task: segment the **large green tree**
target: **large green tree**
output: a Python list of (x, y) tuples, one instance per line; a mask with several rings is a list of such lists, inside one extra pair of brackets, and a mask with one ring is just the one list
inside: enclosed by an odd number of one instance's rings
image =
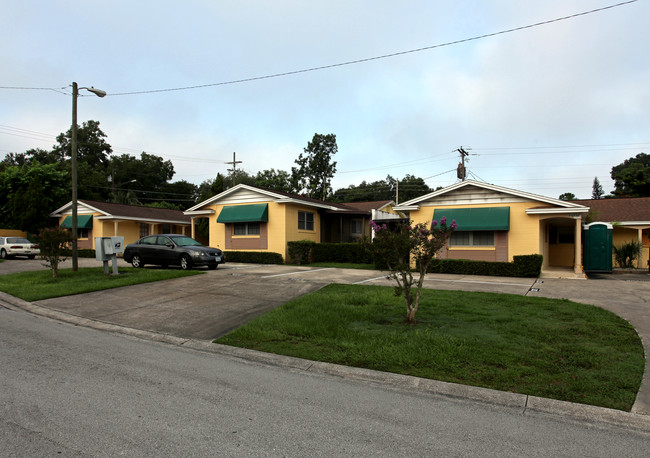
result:
[(331, 181), (336, 171), (336, 166), (337, 162), (332, 160), (338, 149), (335, 134), (329, 134), (325, 135), (316, 133), (303, 151), (295, 161), (298, 167), (292, 167), (292, 178), (297, 186), (297, 192), (306, 194), (308, 197), (325, 200), (331, 192)]
[[(112, 202), (134, 204), (133, 198), (127, 201), (123, 201), (124, 196), (135, 196), (137, 201), (143, 203), (165, 201), (165, 189), (175, 172), (171, 161), (165, 161), (162, 157), (144, 152), (142, 152), (140, 158), (127, 154), (111, 157), (108, 168), (108, 181), (104, 181), (102, 188), (109, 190), (108, 196)], [(167, 193), (174, 193), (174, 190), (169, 189)], [(195, 191), (190, 189), (189, 194)], [(186, 193), (185, 190), (179, 192)]]
[[(78, 194), (79, 198), (98, 200), (109, 200), (110, 192), (107, 181), (109, 174), (110, 155), (113, 147), (105, 141), (106, 135), (101, 129), (99, 121), (89, 120), (78, 127), (77, 134)], [(68, 131), (57, 136), (57, 144), (53, 145), (52, 154), (56, 157), (71, 159), (71, 128)]]
[(56, 164), (41, 164), (37, 161), (19, 166), (9, 166), (0, 172), (0, 195), (4, 196), (0, 204), (0, 220), (5, 227), (18, 229), (33, 233), (37, 232), (44, 227), (48, 226), (50, 213), (66, 203), (70, 197), (70, 176), (66, 171), (58, 170)]
[(368, 201), (391, 200), (402, 202), (424, 195), (432, 191), (422, 178), (407, 174), (403, 179), (399, 180), (388, 175), (385, 180), (380, 180), (372, 182), (363, 181), (358, 185), (351, 185), (346, 188), (339, 189), (334, 193), (333, 200), (341, 202), (355, 202)]
[(266, 189), (290, 193), (295, 191), (292, 185), (291, 176), (288, 172), (281, 170), (276, 170), (272, 168), (257, 173), (255, 177), (255, 185)]
[(611, 169), (611, 178), (615, 181), (613, 194), (618, 197), (650, 197), (650, 154), (641, 153), (636, 156), (627, 160)]

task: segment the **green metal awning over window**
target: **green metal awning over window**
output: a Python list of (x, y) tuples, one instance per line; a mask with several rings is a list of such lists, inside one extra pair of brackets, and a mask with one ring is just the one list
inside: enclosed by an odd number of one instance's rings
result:
[(231, 206), (224, 207), (221, 211), (217, 219), (217, 223), (229, 223), (252, 222), (268, 222), (268, 203), (256, 204)]
[[(93, 215), (77, 215), (77, 228), (84, 228), (89, 229), (93, 227)], [(72, 216), (67, 216), (61, 224), (61, 227), (69, 229), (72, 228)]]
[(509, 230), (509, 207), (491, 207), (487, 208), (465, 208), (445, 209), (441, 208), (435, 209), (433, 218), (438, 221), (444, 216), (450, 225), (452, 220), (455, 220), (458, 226), (457, 231), (486, 231)]

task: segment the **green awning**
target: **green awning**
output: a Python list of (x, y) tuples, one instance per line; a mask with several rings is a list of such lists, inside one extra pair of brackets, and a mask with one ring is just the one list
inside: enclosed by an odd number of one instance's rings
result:
[[(84, 228), (89, 229), (93, 227), (93, 215), (77, 215), (77, 228)], [(61, 227), (69, 229), (72, 228), (72, 216), (67, 216), (61, 224)]]
[(457, 231), (486, 231), (509, 230), (509, 207), (490, 207), (488, 208), (459, 208), (451, 209), (437, 208), (434, 212), (433, 218), (438, 221), (444, 216), (447, 220), (449, 225), (452, 220), (455, 220), (458, 226)]
[(220, 213), (217, 220), (218, 223), (228, 223), (251, 222), (268, 222), (268, 203), (262, 204), (254, 204), (246, 205), (228, 206), (223, 208)]

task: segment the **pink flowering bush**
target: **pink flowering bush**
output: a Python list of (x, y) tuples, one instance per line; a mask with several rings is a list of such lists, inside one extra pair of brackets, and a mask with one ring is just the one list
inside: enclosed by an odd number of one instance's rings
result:
[[(426, 223), (413, 224), (413, 221), (399, 223), (395, 228), (389, 228), (384, 224), (380, 225), (370, 220), (370, 225), (376, 234), (373, 243), (374, 252), (377, 263), (382, 269), (389, 271), (389, 277), (395, 280), (397, 284), (395, 291), (397, 296), (403, 295), (407, 306), (407, 322), (414, 323), (419, 304), (424, 277), (432, 261), (438, 252), (445, 246), (450, 235), (457, 227), (455, 220), (448, 226), (446, 218), (442, 217), (439, 222), (434, 219), (429, 227)], [(414, 261), (419, 277), (416, 282), (411, 267), (411, 261)]]

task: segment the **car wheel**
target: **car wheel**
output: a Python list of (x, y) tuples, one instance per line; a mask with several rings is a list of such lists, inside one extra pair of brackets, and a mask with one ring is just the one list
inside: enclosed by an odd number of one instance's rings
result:
[(144, 263), (143, 263), (141, 258), (140, 255), (136, 254), (135, 254), (132, 256), (131, 263), (134, 268), (140, 268), (144, 267)]
[(35, 255), (28, 255), (28, 259), (33, 259), (31, 260), (35, 259)]
[(192, 262), (189, 256), (187, 255), (182, 255), (180, 259), (180, 266), (182, 270), (190, 270), (192, 267)]
[(0, 252), (0, 258), (5, 259), (7, 259), (7, 253), (5, 249), (2, 249)]

